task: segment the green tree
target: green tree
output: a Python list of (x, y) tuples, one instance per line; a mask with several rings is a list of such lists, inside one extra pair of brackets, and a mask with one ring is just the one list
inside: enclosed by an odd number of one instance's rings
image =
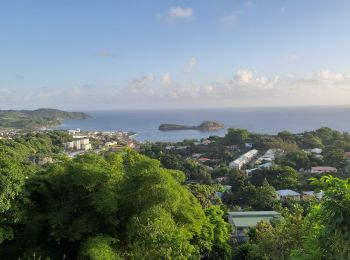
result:
[(230, 144), (242, 144), (247, 141), (249, 137), (249, 133), (246, 129), (234, 128), (229, 128), (227, 133), (224, 138), (225, 143)]
[(291, 258), (296, 260), (303, 259), (350, 259), (350, 206), (350, 179), (343, 180), (330, 176), (323, 176), (321, 179), (313, 179), (312, 184), (323, 190), (324, 194), (323, 198), (319, 204), (315, 205), (309, 214), (307, 215), (306, 220), (303, 225), (303, 246), (294, 250)]
[(256, 170), (252, 173), (250, 177), (250, 181), (253, 185), (257, 186), (261, 186), (266, 179), (270, 185), (271, 184), (275, 189), (292, 189), (297, 187), (298, 183), (298, 174), (293, 168), (286, 166), (279, 166), (269, 169), (262, 169)]
[(265, 180), (262, 185), (263, 186), (259, 186), (255, 187), (255, 186), (251, 184), (246, 186), (242, 191), (242, 192), (237, 193), (239, 194), (239, 200), (241, 205), (243, 206), (247, 206), (251, 207), (255, 210), (272, 210), (277, 201), (277, 199), (276, 190)]
[(287, 131), (282, 131), (278, 133), (277, 136), (278, 137), (282, 139), (283, 141), (294, 142), (295, 142), (296, 138), (295, 139), (295, 134), (294, 136), (291, 132)]
[(237, 192), (243, 189), (246, 184), (247, 186), (248, 181), (247, 179), (247, 175), (243, 172), (237, 169), (231, 169), (227, 174), (228, 184), (232, 186), (231, 189), (232, 192)]
[(323, 154), (325, 164), (341, 169), (347, 165), (347, 161), (344, 154), (344, 150), (343, 149), (335, 148), (330, 148), (325, 150)]
[(311, 167), (311, 163), (308, 155), (306, 152), (299, 150), (300, 151), (295, 151), (287, 153), (283, 156), (283, 158), (280, 162), (281, 164), (285, 166), (289, 166), (296, 169), (305, 168), (303, 169), (308, 169)]
[(278, 260), (289, 259), (292, 250), (302, 247), (301, 237), (302, 235), (302, 224), (303, 222), (302, 211), (299, 207), (293, 214), (285, 210), (283, 216), (279, 220), (275, 220), (271, 225), (269, 222), (262, 221), (255, 227), (251, 235), (251, 247), (249, 248), (248, 259), (265, 259)]
[(123, 259), (118, 254), (116, 250), (117, 244), (117, 240), (114, 238), (106, 236), (100, 235), (96, 235), (98, 236), (88, 238), (85, 242), (83, 242), (79, 253), (79, 257), (80, 259), (103, 260), (107, 259), (114, 260), (119, 260)]

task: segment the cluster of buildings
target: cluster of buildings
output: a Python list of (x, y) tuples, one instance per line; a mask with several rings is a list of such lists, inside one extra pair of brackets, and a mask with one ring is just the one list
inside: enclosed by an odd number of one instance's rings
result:
[(91, 146), (90, 140), (94, 140), (96, 148), (95, 148), (94, 152), (98, 152), (107, 149), (113, 151), (118, 151), (122, 149), (127, 146), (131, 148), (136, 149), (138, 144), (136, 141), (130, 138), (134, 134), (130, 132), (116, 131), (90, 131), (82, 133), (79, 128), (72, 130), (68, 130), (68, 133), (73, 136), (73, 141), (67, 142), (63, 144), (66, 150), (72, 151), (73, 150), (78, 151), (71, 153), (74, 155), (79, 154), (92, 149), (92, 144)]
[(315, 192), (317, 191), (302, 191), (301, 193), (288, 189), (285, 189), (281, 190), (277, 190), (276, 192), (277, 198), (281, 200), (286, 199), (301, 200), (299, 199), (306, 198), (314, 198), (321, 199), (323, 196), (324, 191)]
[(64, 146), (66, 150), (88, 150), (92, 149), (89, 138), (82, 137), (80, 138), (76, 138), (75, 140), (68, 142), (64, 143)]
[(254, 149), (251, 150), (237, 158), (237, 159), (229, 163), (229, 167), (232, 168), (238, 169), (242, 169), (242, 167), (246, 164), (247, 164), (252, 161), (254, 157), (258, 154), (258, 150)]
[[(247, 241), (249, 237), (248, 233), (250, 228), (255, 227), (259, 222), (263, 221), (270, 222), (281, 217), (281, 213), (274, 211), (236, 211), (232, 212), (228, 212), (228, 221), (233, 227), (232, 238), (236, 239), (238, 243)], [(296, 200), (312, 198), (321, 199), (323, 195), (323, 191), (318, 192), (312, 191), (305, 191), (301, 193), (296, 192), (292, 190), (287, 189), (285, 190), (280, 190), (276, 191), (277, 198), (281, 200), (289, 198), (290, 199)]]

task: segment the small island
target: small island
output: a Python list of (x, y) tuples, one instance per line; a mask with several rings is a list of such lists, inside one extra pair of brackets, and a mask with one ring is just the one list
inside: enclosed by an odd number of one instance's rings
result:
[(159, 130), (162, 131), (185, 130), (189, 130), (208, 131), (216, 131), (220, 130), (224, 128), (224, 124), (220, 122), (210, 121), (205, 121), (200, 124), (201, 125), (195, 126), (190, 126), (174, 124), (162, 124), (159, 126)]
[(0, 110), (0, 129), (10, 129), (31, 130), (41, 128), (53, 127), (61, 124), (65, 120), (73, 119), (76, 120), (82, 120), (91, 118), (91, 116), (85, 113), (79, 112), (68, 112), (55, 109), (42, 108), (35, 110)]

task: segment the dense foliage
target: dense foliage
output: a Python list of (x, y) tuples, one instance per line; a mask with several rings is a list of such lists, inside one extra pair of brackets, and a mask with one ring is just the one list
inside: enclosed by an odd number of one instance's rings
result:
[[(10, 149), (14, 154), (4, 156), (1, 162), (1, 187), (0, 258), (14, 259), (31, 256), (55, 259), (65, 258), (72, 259), (78, 258), (99, 259), (139, 258), (148, 259), (162, 258), (171, 259), (184, 259), (205, 257), (212, 258), (220, 257), (224, 259), (230, 257), (231, 249), (228, 243), (230, 227), (223, 219), (224, 213), (220, 207), (210, 202), (203, 207), (188, 188), (182, 185), (185, 178), (183, 172), (161, 168), (159, 161), (153, 160), (132, 151), (127, 150), (121, 153), (106, 155), (88, 154), (39, 168), (25, 160), (35, 146), (35, 141), (38, 137), (24, 137), (0, 147)], [(18, 146), (27, 138), (31, 140), (23, 143), (23, 154), (18, 155), (14, 153), (20, 149), (11, 150), (10, 144)], [(45, 142), (40, 142), (41, 146), (37, 146), (37, 152), (47, 148), (54, 148), (52, 144), (47, 147)], [(31, 148), (27, 152), (25, 144)]]
[[(206, 144), (197, 144), (193, 139), (178, 143), (148, 143), (141, 146), (140, 153), (130, 150), (114, 153), (97, 154), (89, 153), (71, 159), (63, 154), (62, 143), (72, 139), (66, 132), (54, 131), (43, 133), (20, 135), (0, 140), (0, 259), (251, 259), (350, 259), (350, 192), (349, 165), (344, 153), (350, 149), (350, 135), (325, 128), (297, 135), (287, 132), (282, 132), (275, 136), (253, 134), (241, 129), (231, 129), (225, 137), (210, 137)], [(232, 227), (227, 223), (226, 210), (274, 210), (281, 213), (281, 218), (268, 222), (263, 221), (249, 231), (249, 241), (239, 244), (231, 237)], [(228, 168), (229, 162), (252, 147), (264, 151), (270, 148), (279, 148), (285, 151), (276, 158), (273, 167), (257, 169), (248, 174), (243, 170)], [(306, 197), (299, 200), (278, 198), (275, 192), (280, 189), (324, 191), (322, 200)], [(312, 174), (307, 170), (316, 165), (325, 165), (337, 167), (338, 173)], [(315, 155), (307, 150), (322, 147), (322, 153)], [(40, 163), (47, 157), (53, 158), (50, 164)], [(198, 157), (210, 159), (199, 162)], [(247, 165), (248, 170), (254, 165)]]

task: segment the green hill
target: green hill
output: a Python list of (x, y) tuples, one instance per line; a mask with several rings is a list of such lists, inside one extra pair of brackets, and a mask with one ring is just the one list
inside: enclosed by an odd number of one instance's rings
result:
[(43, 127), (47, 127), (54, 126), (61, 124), (64, 120), (71, 119), (82, 120), (91, 118), (91, 116), (85, 113), (79, 112), (68, 112), (55, 109), (40, 108), (36, 110), (0, 110), (0, 128), (32, 129)]

